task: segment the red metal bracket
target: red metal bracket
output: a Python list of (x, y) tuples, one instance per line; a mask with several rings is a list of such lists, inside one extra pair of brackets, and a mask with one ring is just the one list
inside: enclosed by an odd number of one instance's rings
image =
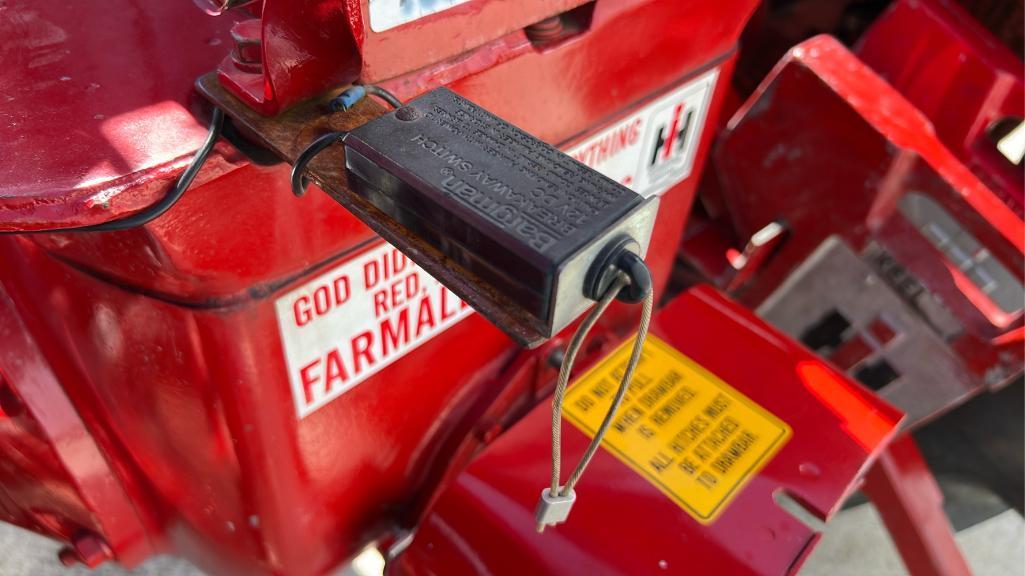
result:
[[(531, 45), (524, 30), (528, 26), (585, 4), (588, 0), (522, 0), (515, 3), (474, 0), (389, 30), (375, 32), (369, 19), (369, 0), (264, 0), (259, 18), (236, 25), (232, 31), (235, 47), (218, 68), (220, 81), (233, 94), (264, 115), (274, 115), (301, 101), (314, 97), (329, 89), (355, 81), (379, 82), (432, 66), (436, 70), (452, 68), (456, 63), (472, 62), (469, 67), (461, 66), (463, 74), (489, 67), (506, 58), (503, 54)], [(514, 33), (517, 39), (504, 38)], [(413, 86), (418, 92), (426, 87)]]
[(943, 498), (935, 479), (912, 437), (905, 435), (892, 443), (887, 451), (883, 453), (865, 479), (863, 490), (870, 498), (881, 516), (911, 576), (970, 576), (971, 571), (955, 540), (951, 526), (942, 507)]
[(931, 120), (940, 139), (1021, 218), (1025, 209), (1025, 185), (1021, 169), (999, 153), (990, 131), (1004, 119), (1020, 121), (1025, 115), (1025, 71), (1020, 60), (956, 3), (933, 0), (901, 0), (893, 4), (862, 38), (857, 49), (858, 56), (881, 75)]
[[(896, 433), (901, 414), (744, 310), (707, 287), (696, 287), (682, 294), (655, 316), (652, 333), (792, 427), (793, 435), (712, 523), (701, 523), (606, 448), (598, 451), (578, 491), (580, 496), (569, 522), (539, 536), (535, 531), (533, 510), (539, 490), (548, 478), (550, 406), (543, 402), (478, 454), (472, 462), (449, 483), (431, 507), (410, 547), (393, 563), (392, 574), (649, 574), (686, 572), (700, 574), (793, 574), (820, 536), (776, 502), (783, 493), (816, 518), (829, 519), (858, 484), (861, 476)], [(563, 434), (563, 457), (572, 462), (590, 440), (567, 422)]]
[(23, 321), (18, 304), (0, 284), (0, 453), (4, 458), (0, 471), (0, 519), (71, 543), (60, 554), (61, 561), (67, 564), (82, 563), (92, 567), (113, 557), (129, 568), (157, 550), (147, 531), (150, 511), (137, 507), (145, 498), (122, 479), (105, 456), (112, 451), (93, 436), (62, 387), (54, 367), (46, 358)]

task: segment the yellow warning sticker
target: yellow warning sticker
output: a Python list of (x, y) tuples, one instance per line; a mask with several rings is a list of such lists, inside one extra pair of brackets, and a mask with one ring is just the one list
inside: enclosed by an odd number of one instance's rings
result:
[[(644, 477), (701, 523), (709, 524), (791, 437), (792, 431), (787, 424), (658, 338), (649, 335), (628, 393), (602, 444), (612, 454)], [(564, 407), (564, 416), (591, 438), (601, 424), (618, 387), (634, 344), (632, 338), (580, 378), (568, 391)]]

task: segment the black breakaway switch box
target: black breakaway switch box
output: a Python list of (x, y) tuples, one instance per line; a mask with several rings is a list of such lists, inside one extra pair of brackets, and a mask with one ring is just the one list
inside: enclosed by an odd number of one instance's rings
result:
[(497, 291), (524, 309), (545, 338), (555, 334), (594, 304), (587, 292), (588, 277), (611, 245), (632, 238), (631, 248), (644, 257), (657, 211), (657, 198), (647, 199), (613, 181), (447, 89), (441, 87), (418, 98), (398, 110), (375, 119), (349, 132), (344, 140), (350, 187), (408, 230), (490, 285), (489, 290)]

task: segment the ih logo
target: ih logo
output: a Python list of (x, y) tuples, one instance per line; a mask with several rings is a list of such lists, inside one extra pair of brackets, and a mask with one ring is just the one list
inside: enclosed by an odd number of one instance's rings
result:
[(567, 150), (568, 154), (612, 179), (629, 187), (645, 197), (661, 194), (690, 175), (719, 70), (715, 68), (678, 86), (674, 89), (622, 118), (617, 122)]
[(647, 158), (648, 179), (653, 184), (679, 173), (681, 169), (686, 170), (686, 165), (690, 159), (696, 112), (696, 108), (689, 98), (664, 108), (656, 113), (652, 128), (652, 137), (653, 145)]

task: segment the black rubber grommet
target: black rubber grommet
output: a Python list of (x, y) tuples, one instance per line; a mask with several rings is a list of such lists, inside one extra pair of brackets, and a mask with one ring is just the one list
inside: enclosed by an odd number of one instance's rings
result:
[(595, 259), (585, 278), (584, 291), (585, 296), (596, 301), (600, 300), (612, 284), (619, 270), (617, 262), (622, 252), (632, 250), (639, 251), (639, 244), (624, 233), (608, 242)]
[(624, 272), (630, 276), (632, 283), (619, 292), (617, 300), (629, 303), (641, 302), (652, 288), (652, 282), (649, 270), (639, 255), (640, 246), (634, 239), (624, 234), (610, 241), (600, 253), (589, 271), (585, 281), (585, 295), (592, 300), (600, 300), (612, 284), (619, 272)]
[(620, 291), (617, 300), (629, 303), (637, 303), (642, 301), (653, 289), (651, 274), (646, 264), (636, 252), (623, 251), (617, 260), (617, 267), (628, 275), (631, 279), (631, 283)]

